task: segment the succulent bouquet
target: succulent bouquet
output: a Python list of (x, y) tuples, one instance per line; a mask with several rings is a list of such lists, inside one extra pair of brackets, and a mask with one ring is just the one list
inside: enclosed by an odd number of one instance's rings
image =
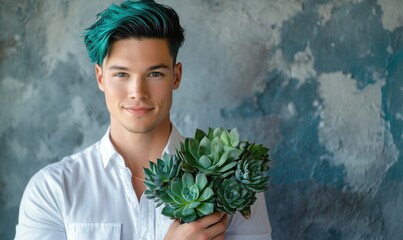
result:
[(146, 189), (145, 194), (147, 198), (152, 199), (157, 203), (157, 207), (163, 205), (162, 214), (168, 217), (177, 218), (183, 223), (191, 222), (216, 211), (222, 211), (232, 215), (238, 210), (245, 218), (249, 218), (251, 213), (251, 206), (256, 200), (256, 193), (265, 191), (268, 186), (269, 157), (268, 153), (269, 149), (262, 145), (240, 140), (239, 135), (236, 129), (226, 130), (219, 128), (214, 129), (210, 128), (207, 133), (197, 128), (194, 138), (186, 138), (175, 155), (164, 155), (154, 163), (150, 161), (150, 168), (144, 168)]

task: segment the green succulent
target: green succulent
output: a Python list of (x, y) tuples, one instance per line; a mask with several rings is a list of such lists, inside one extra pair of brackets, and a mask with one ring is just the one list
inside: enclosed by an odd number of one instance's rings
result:
[(236, 148), (238, 147), (240, 142), (239, 138), (240, 138), (236, 128), (232, 129), (231, 131), (225, 130), (222, 128), (218, 128), (214, 129), (210, 127), (207, 133), (199, 129), (196, 130), (195, 137), (198, 141), (200, 141), (205, 137), (206, 137), (211, 140), (218, 138), (220, 139), (225, 148)]
[(207, 134), (199, 129), (196, 131), (195, 138), (187, 138), (181, 145), (181, 151), (179, 151), (177, 155), (181, 157), (184, 162), (184, 169), (190, 171), (196, 170), (202, 172), (207, 175), (214, 175), (224, 178), (234, 173), (237, 164), (237, 160), (242, 153), (242, 150), (238, 148), (240, 142), (238, 132), (234, 129), (230, 131), (224, 130), (221, 127), (214, 130), (210, 129)]
[(245, 149), (239, 161), (235, 172), (235, 176), (236, 180), (244, 184), (248, 190), (255, 192), (262, 192), (266, 190), (268, 185), (269, 178), (267, 175), (269, 167), (268, 165), (269, 161), (269, 157), (268, 153), (269, 149), (262, 145), (258, 144), (252, 144), (246, 143)]
[(160, 199), (166, 204), (162, 211), (163, 215), (173, 218), (177, 218), (186, 223), (191, 222), (203, 216), (213, 213), (214, 209), (214, 193), (209, 184), (207, 177), (202, 173), (198, 173), (195, 178), (189, 173), (184, 173), (181, 179), (178, 179), (173, 182), (166, 191), (167, 194)]
[(237, 181), (234, 176), (230, 178), (223, 180), (221, 184), (219, 184), (216, 190), (216, 200), (217, 210), (219, 210), (227, 213), (233, 215), (236, 211), (240, 211), (240, 212), (245, 218), (249, 218), (251, 213), (250, 206), (255, 202), (256, 198), (256, 193), (247, 189), (244, 184)]
[(144, 168), (146, 189), (145, 194), (147, 198), (154, 199), (158, 206), (163, 205), (162, 214), (171, 218), (177, 218), (183, 223), (191, 222), (216, 211), (222, 211), (232, 215), (239, 211), (245, 218), (249, 218), (251, 213), (251, 206), (256, 200), (256, 193), (266, 191), (268, 184), (269, 157), (268, 153), (269, 149), (262, 145), (241, 141), (237, 129), (227, 130), (220, 128), (213, 129), (209, 128), (207, 133), (197, 128), (194, 138), (186, 138), (175, 155), (171, 156), (166, 154), (154, 163), (150, 162), (150, 168)]
[(154, 199), (159, 207), (163, 202), (160, 200), (162, 196), (166, 195), (166, 191), (170, 185), (172, 181), (178, 177), (181, 170), (181, 161), (175, 155), (171, 156), (165, 153), (161, 159), (157, 159), (156, 163), (149, 161), (150, 168), (144, 168), (144, 175), (145, 173), (144, 183), (147, 188), (144, 193), (148, 199)]

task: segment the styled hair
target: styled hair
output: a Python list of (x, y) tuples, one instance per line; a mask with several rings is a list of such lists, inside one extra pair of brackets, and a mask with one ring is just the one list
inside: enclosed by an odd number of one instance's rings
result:
[(127, 0), (120, 5), (113, 4), (108, 8), (98, 14), (96, 23), (86, 29), (83, 35), (88, 54), (91, 62), (102, 65), (104, 59), (109, 53), (111, 44), (119, 40), (133, 38), (150, 38), (167, 39), (171, 55), (172, 55), (175, 64), (178, 51), (184, 41), (184, 29), (181, 27), (177, 13), (171, 7), (156, 3), (152, 0), (145, 0), (135, 1)]

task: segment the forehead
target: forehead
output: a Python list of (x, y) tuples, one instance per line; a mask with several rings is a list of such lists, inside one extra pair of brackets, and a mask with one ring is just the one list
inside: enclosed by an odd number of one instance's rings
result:
[(109, 54), (104, 58), (104, 64), (108, 65), (113, 64), (135, 65), (139, 66), (143, 65), (147, 66), (148, 65), (163, 64), (170, 65), (174, 62), (170, 52), (168, 42), (166, 39), (144, 38), (130, 38), (128, 39), (124, 39), (113, 42), (110, 46)]

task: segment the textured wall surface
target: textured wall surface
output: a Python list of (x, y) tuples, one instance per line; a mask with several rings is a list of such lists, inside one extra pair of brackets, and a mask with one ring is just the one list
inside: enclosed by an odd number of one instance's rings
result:
[[(403, 0), (196, 0), (192, 1), (166, 0), (161, 2), (173, 6), (178, 12), (187, 33), (187, 39), (178, 59), (183, 62), (184, 76), (181, 88), (176, 92), (172, 114), (174, 123), (186, 135), (192, 135), (196, 127), (203, 129), (220, 126), (230, 128), (237, 126), (243, 137), (271, 147), (272, 164), (270, 189), (266, 195), (274, 239), (400, 239), (403, 233), (403, 128)], [(108, 118), (102, 94), (97, 89), (93, 66), (89, 62), (80, 35), (95, 19), (95, 15), (112, 2), (104, 0), (1, 0), (0, 10), (0, 239), (11, 239), (15, 232), (20, 198), (29, 178), (41, 168), (89, 145), (101, 138), (108, 125)]]

